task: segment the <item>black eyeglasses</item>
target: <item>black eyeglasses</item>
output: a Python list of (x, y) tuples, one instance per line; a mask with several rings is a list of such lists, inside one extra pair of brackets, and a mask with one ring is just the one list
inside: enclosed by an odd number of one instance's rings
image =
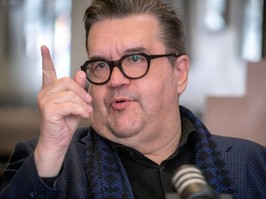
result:
[(101, 85), (106, 83), (110, 80), (112, 72), (114, 67), (118, 67), (124, 76), (130, 79), (139, 79), (143, 77), (149, 72), (151, 59), (152, 60), (153, 59), (164, 57), (178, 57), (178, 54), (173, 54), (175, 53), (170, 54), (148, 55), (144, 53), (137, 53), (139, 54), (135, 54), (125, 55), (118, 60), (114, 61), (109, 61), (102, 59), (98, 59), (87, 61), (81, 66), (81, 70), (84, 71), (89, 82), (96, 85)]

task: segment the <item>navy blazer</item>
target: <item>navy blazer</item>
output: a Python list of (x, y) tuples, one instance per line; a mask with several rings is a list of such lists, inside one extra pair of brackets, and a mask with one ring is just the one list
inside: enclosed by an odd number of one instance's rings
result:
[[(82, 138), (86, 135), (88, 131), (83, 129), (77, 132), (74, 137), (71, 145), (67, 153), (62, 170), (53, 188), (49, 187), (44, 183), (38, 175), (34, 161), (33, 153), (37, 140), (37, 139), (17, 144), (16, 148), (9, 165), (5, 172), (5, 180), (1, 190), (0, 198), (74, 198), (83, 199), (88, 198), (88, 187), (84, 163), (86, 150), (86, 143), (84, 143)], [(264, 147), (252, 142), (240, 139), (217, 136), (213, 135), (215, 141), (229, 170), (239, 195), (239, 198), (244, 199), (254, 199), (265, 198), (266, 194), (266, 151)]]
[[(24, 142), (18, 143), (12, 156), (9, 164), (4, 173), (4, 182), (1, 188), (0, 198), (75, 198), (79, 199), (92, 198), (134, 198), (125, 170), (119, 157), (109, 146), (107, 141), (95, 133), (93, 129), (83, 128), (85, 129), (78, 129), (73, 138), (65, 157), (62, 168), (52, 188), (46, 185), (38, 175), (33, 154), (37, 142), (37, 138)], [(211, 135), (200, 121), (189, 111), (181, 107), (181, 114), (185, 114), (193, 123), (200, 137), (198, 142), (195, 146), (195, 163), (203, 172), (209, 172), (213, 173), (214, 178), (207, 182), (213, 185), (217, 185), (216, 190), (217, 193), (227, 190), (233, 190), (234, 198), (247, 199), (258, 199), (266, 198), (266, 148), (253, 142), (241, 139)], [(115, 176), (117, 179), (114, 184), (119, 191), (113, 191), (112, 195), (105, 194), (109, 189), (108, 184), (104, 178), (98, 170), (105, 171), (110, 163), (112, 167), (112, 172), (110, 176)], [(233, 189), (228, 189), (219, 181), (222, 176), (232, 179)], [(105, 157), (101, 159), (101, 149)], [(215, 177), (222, 170), (222, 175)], [(212, 160), (215, 164), (210, 164)], [(208, 164), (212, 165), (204, 168)], [(205, 144), (201, 144), (202, 140)], [(108, 173), (103, 173), (104, 176)]]

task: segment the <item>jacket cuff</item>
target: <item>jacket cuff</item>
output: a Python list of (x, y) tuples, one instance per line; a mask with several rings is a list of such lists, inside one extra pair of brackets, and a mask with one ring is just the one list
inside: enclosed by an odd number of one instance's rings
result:
[(25, 161), (21, 167), (17, 170), (15, 175), (12, 179), (10, 183), (4, 189), (2, 193), (3, 198), (58, 198), (58, 194), (60, 190), (59, 191), (56, 187), (56, 179), (53, 187), (51, 187), (44, 182), (38, 174), (33, 154), (31, 154)]

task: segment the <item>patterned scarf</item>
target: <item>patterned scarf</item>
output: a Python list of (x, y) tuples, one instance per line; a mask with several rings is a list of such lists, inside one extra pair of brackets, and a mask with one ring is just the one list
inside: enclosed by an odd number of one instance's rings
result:
[[(108, 143), (108, 141), (101, 137), (91, 128), (90, 132), (86, 138), (87, 147), (86, 156), (86, 163), (88, 183), (88, 198), (99, 199), (109, 198), (122, 199), (133, 199), (134, 195), (124, 167), (118, 155), (112, 151)], [(184, 107), (180, 106), (180, 110), (181, 114), (190, 119), (193, 123), (198, 133), (195, 148), (195, 163), (203, 172), (208, 182), (214, 189), (217, 194), (224, 193), (231, 193), (235, 199), (239, 198), (238, 197), (228, 171), (225, 167), (225, 164), (221, 157), (220, 153), (217, 149), (216, 145), (207, 129), (201, 121), (190, 111)]]
[(222, 158), (221, 153), (217, 148), (215, 143), (210, 133), (203, 123), (189, 110), (187, 108), (180, 106), (180, 110), (181, 114), (190, 119), (192, 122), (195, 128), (198, 133), (197, 134), (195, 149), (195, 165), (199, 167), (204, 174), (208, 183), (210, 184), (217, 194), (228, 193), (232, 194), (235, 199), (239, 198), (237, 195), (235, 187), (228, 170), (225, 165), (225, 163)]

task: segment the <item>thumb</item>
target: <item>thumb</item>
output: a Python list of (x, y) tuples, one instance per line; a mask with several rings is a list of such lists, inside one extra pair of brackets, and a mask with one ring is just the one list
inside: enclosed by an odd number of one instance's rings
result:
[(41, 47), (42, 63), (42, 86), (46, 86), (47, 85), (53, 81), (57, 79), (57, 77), (53, 62), (52, 61), (49, 49), (45, 46), (43, 46)]

